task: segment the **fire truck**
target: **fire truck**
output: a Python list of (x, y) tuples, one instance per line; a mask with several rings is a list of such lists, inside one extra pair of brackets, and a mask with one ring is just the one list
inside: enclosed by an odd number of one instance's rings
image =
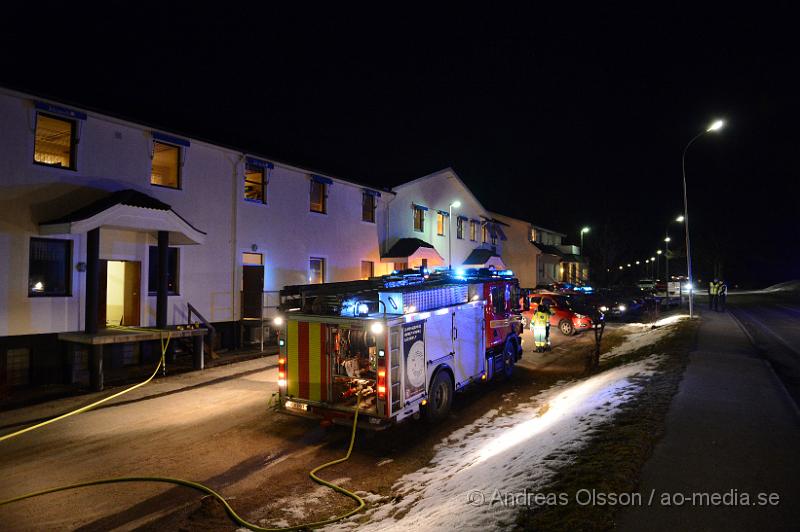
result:
[(498, 376), (509, 377), (522, 354), (521, 321), (518, 307), (519, 285), (512, 272), (483, 269), (437, 271), (415, 270), (359, 281), (310, 285), (287, 286), (281, 292), (280, 314), (274, 320), (279, 329), (280, 354), (278, 362), (279, 408), (287, 413), (321, 419), (324, 423), (350, 424), (358, 407), (360, 428), (381, 429), (409, 418), (425, 417), (434, 424), (448, 414), (455, 392)]

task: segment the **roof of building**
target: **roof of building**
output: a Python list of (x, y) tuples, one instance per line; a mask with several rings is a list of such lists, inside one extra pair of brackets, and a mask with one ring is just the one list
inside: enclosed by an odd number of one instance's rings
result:
[(106, 210), (115, 205), (120, 204), (136, 207), (168, 211), (171, 210), (171, 206), (141, 192), (131, 189), (114, 192), (107, 196), (80, 208), (62, 217), (44, 222), (45, 225), (54, 224), (69, 223), (84, 220), (96, 215)]
[(553, 255), (560, 257), (564, 257), (564, 253), (561, 252), (556, 246), (543, 244), (541, 243), (533, 242), (534, 246), (536, 246), (543, 253)]
[(435, 249), (434, 246), (418, 238), (401, 238), (382, 256), (387, 257), (408, 257), (414, 254), (419, 248), (426, 248)]
[(475, 248), (469, 255), (466, 259), (463, 264), (466, 266), (479, 265), (483, 265), (493, 257), (500, 257), (494, 250), (487, 248)]

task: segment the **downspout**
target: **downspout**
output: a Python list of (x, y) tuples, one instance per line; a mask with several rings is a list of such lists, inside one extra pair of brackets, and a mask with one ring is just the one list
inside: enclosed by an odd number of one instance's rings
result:
[(232, 323), (237, 321), (237, 287), (238, 253), (238, 200), (239, 166), (246, 156), (242, 153), (233, 165), (232, 209), (231, 240), (232, 249), (231, 256), (231, 319)]

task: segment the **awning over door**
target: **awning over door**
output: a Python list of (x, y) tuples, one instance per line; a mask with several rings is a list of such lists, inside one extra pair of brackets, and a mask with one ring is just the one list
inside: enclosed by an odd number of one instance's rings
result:
[(170, 245), (178, 245), (201, 244), (205, 241), (206, 233), (197, 229), (173, 210), (171, 206), (138, 191), (129, 189), (112, 193), (108, 196), (83, 207), (65, 216), (40, 224), (40, 234), (45, 235), (68, 234), (82, 234), (99, 227), (146, 232), (168, 231)]
[(508, 269), (498, 254), (492, 250), (485, 248), (477, 248), (472, 251), (463, 264), (463, 266), (466, 266), (474, 268), (492, 268), (500, 270)]
[(428, 266), (435, 266), (444, 265), (444, 260), (435, 249), (434, 246), (420, 239), (414, 238), (404, 238), (397, 241), (386, 254), (381, 257), (381, 262), (387, 263), (398, 262), (403, 262), (410, 263), (416, 260), (426, 259)]

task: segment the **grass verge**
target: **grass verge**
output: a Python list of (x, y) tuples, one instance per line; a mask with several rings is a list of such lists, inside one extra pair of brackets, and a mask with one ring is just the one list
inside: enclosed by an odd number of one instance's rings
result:
[(601, 370), (657, 353), (666, 354), (653, 375), (641, 378), (642, 389), (635, 398), (625, 404), (613, 419), (594, 430), (589, 442), (570, 463), (559, 470), (549, 486), (535, 491), (543, 493), (567, 493), (570, 503), (562, 506), (547, 506), (525, 509), (518, 515), (516, 526), (518, 530), (554, 531), (565, 530), (601, 531), (613, 529), (616, 507), (596, 505), (580, 506), (574, 502), (577, 490), (586, 489), (604, 493), (628, 493), (636, 491), (640, 472), (663, 433), (666, 414), (684, 373), (689, 353), (695, 344), (698, 322), (680, 323), (676, 332), (655, 344), (613, 359), (601, 365)]

